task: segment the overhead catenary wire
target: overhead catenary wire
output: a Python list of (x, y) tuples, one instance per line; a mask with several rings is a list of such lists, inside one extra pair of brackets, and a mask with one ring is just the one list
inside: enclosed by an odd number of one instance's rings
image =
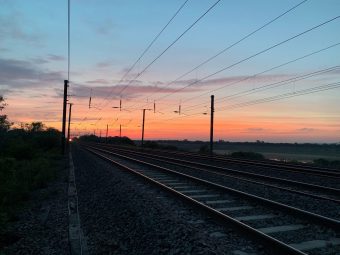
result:
[[(117, 85), (124, 81), (125, 77), (129, 74), (140, 61), (149, 50), (152, 46), (157, 40), (165, 30), (179, 13), (185, 6), (189, 0), (185, 0), (183, 3), (172, 16), (170, 19), (161, 30), (157, 34), (143, 51), (136, 60), (128, 69), (124, 74), (120, 80), (115, 84)], [(104, 101), (107, 100), (112, 97), (112, 96), (114, 90), (114, 86), (113, 88), (110, 92), (104, 99)]]
[[(238, 97), (256, 93), (262, 91), (269, 89), (276, 88), (280, 86), (286, 85), (290, 83), (303, 80), (319, 75), (339, 70), (340, 66), (334, 66), (332, 67), (331, 67), (312, 72), (306, 74), (300, 75), (287, 79), (272, 83), (264, 85), (261, 86), (256, 88), (247, 90), (233, 94), (223, 97), (218, 99), (217, 102), (220, 102), (226, 99), (230, 100), (235, 98)], [(185, 111), (192, 111), (187, 109), (189, 108), (194, 108), (191, 110), (197, 110), (197, 107), (207, 104), (205, 103), (201, 104), (187, 107), (186, 106)], [(200, 111), (200, 113), (196, 113), (192, 114), (183, 113), (182, 115), (187, 116), (191, 116), (203, 114), (203, 111)], [(175, 118), (171, 118), (171, 120), (173, 119)]]
[[(239, 83), (256, 77), (265, 73), (269, 72), (287, 65), (298, 61), (322, 52), (328, 50), (332, 48), (340, 45), (340, 42), (339, 42), (318, 50), (304, 55), (300, 57), (294, 59), (275, 66), (255, 74), (248, 76), (245, 77), (231, 83), (229, 83), (220, 87), (210, 90), (199, 95), (187, 99), (183, 102), (187, 102), (196, 99), (205, 95), (210, 94), (225, 88)], [(195, 105), (191, 107), (194, 107), (198, 105)]]
[[(178, 14), (184, 7), (187, 3), (190, 0), (186, 0), (179, 8), (170, 19), (157, 35), (154, 38), (146, 48), (137, 59), (131, 66), (119, 81), (119, 82), (115, 84), (117, 85), (124, 81), (125, 77), (131, 72), (136, 65), (149, 50), (156, 41), (164, 31), (170, 24)], [(112, 89), (110, 92), (103, 100), (103, 102), (106, 101), (105, 105), (102, 107), (106, 107), (109, 103), (112, 98), (113, 93), (115, 88), (115, 86), (114, 85)], [(121, 98), (122, 91), (120, 91), (119, 95)], [(101, 107), (102, 103), (102, 101), (100, 104)], [(136, 79), (135, 77), (133, 80)]]
[[(238, 97), (239, 97), (256, 93), (262, 91), (286, 85), (290, 83), (303, 80), (319, 75), (327, 73), (334, 71), (340, 70), (340, 66), (335, 66), (328, 68), (309, 73), (280, 81), (273, 83), (263, 85), (257, 88), (247, 90), (230, 95), (220, 98), (215, 101), (219, 103), (224, 100), (228, 99), (228, 101), (232, 100)], [(203, 103), (185, 108), (185, 112), (197, 110), (197, 107), (204, 105), (207, 103)], [(189, 109), (192, 108), (191, 110)]]
[[(140, 72), (127, 83), (118, 94), (118, 96), (122, 97), (122, 94), (127, 87), (134, 81), (139, 77), (150, 67), (167, 51), (176, 43), (188, 32), (204, 17), (222, 0), (218, 0), (212, 5), (201, 15), (188, 27), (171, 43), (157, 56)], [(106, 107), (109, 103), (111, 101), (106, 98), (105, 100), (107, 100), (107, 101), (102, 108)], [(110, 98), (112, 96), (111, 94)]]
[(251, 32), (247, 34), (240, 39), (228, 46), (219, 51), (215, 54), (202, 62), (196, 66), (165, 85), (166, 86), (158, 87), (160, 88), (148, 96), (152, 97), (154, 94), (176, 82), (183, 78), (189, 74), (195, 71), (204, 65), (210, 62), (214, 59), (226, 52), (243, 41), (255, 34), (284, 16), (292, 11), (301, 5), (308, 1), (309, 0), (304, 0), (299, 3), (295, 5), (269, 21), (264, 24)]
[(264, 91), (270, 89), (275, 88), (291, 83), (303, 80), (308, 78), (327, 73), (335, 71), (340, 70), (340, 66), (335, 66), (333, 67), (332, 67), (317, 71), (303, 75), (292, 78), (282, 81), (269, 84), (248, 90), (243, 91), (221, 98), (220, 102), (221, 100), (227, 99), (229, 100), (241, 97), (242, 96), (248, 95)]
[[(337, 16), (335, 19), (338, 18)], [(208, 93), (207, 91), (206, 95)]]
[[(117, 85), (123, 81), (127, 75), (131, 72), (136, 65), (142, 58), (152, 46), (164, 31), (170, 24), (173, 20), (184, 7), (187, 3), (190, 0), (185, 0), (184, 2), (174, 14), (171, 18), (161, 30), (154, 38), (144, 50), (134, 63), (131, 66), (124, 74), (122, 77), (115, 85)], [(103, 106), (106, 107), (108, 103), (108, 99), (112, 97), (115, 87), (114, 85), (113, 87), (106, 97), (100, 102), (98, 107), (101, 107), (104, 101), (107, 101), (107, 103)], [(89, 109), (86, 113), (86, 115), (89, 113)]]
[[(217, 91), (225, 88), (239, 83), (245, 81), (249, 80), (263, 74), (274, 70), (287, 65), (306, 58), (330, 49), (340, 45), (340, 42), (333, 44), (324, 48), (318, 50), (307, 54), (302, 56), (286, 62), (270, 68), (255, 74), (242, 78), (231, 83), (229, 83), (218, 88), (210, 90), (199, 95), (194, 96), (190, 98), (183, 100), (183, 104), (203, 96), (209, 94), (213, 93)], [(185, 106), (186, 109), (190, 108), (194, 108), (198, 106), (204, 105), (210, 102), (206, 101), (201, 103), (186, 107)], [(218, 99), (215, 101), (219, 101), (222, 99)], [(167, 107), (169, 106), (168, 104)]]
[(298, 96), (314, 93), (339, 88), (340, 86), (340, 82), (334, 82), (336, 83), (331, 83), (324, 85), (314, 87), (310, 88), (282, 94), (270, 97), (268, 97), (260, 99), (235, 104), (228, 107), (220, 108), (216, 109), (219, 111), (231, 109), (244, 107), (262, 103), (271, 102), (280, 100), (293, 97)]
[[(226, 99), (236, 98), (242, 96), (259, 92), (267, 89), (274, 88), (285, 85), (289, 83), (290, 83), (302, 80), (318, 75), (323, 74), (337, 70), (339, 70), (340, 66), (334, 66), (332, 67), (312, 72), (287, 79), (272, 83), (267, 84), (259, 87), (246, 90), (229, 95), (220, 98), (215, 102), (220, 102), (225, 100)], [(191, 106), (186, 107), (185, 110), (187, 110), (191, 108), (195, 108), (199, 106), (207, 104), (207, 102), (203, 102), (205, 103), (196, 104)]]
[(133, 64), (127, 71), (124, 75), (121, 80), (123, 80), (131, 71), (141, 59), (147, 52), (152, 46), (160, 36), (163, 32), (169, 25), (172, 21), (178, 14), (187, 3), (190, 0), (186, 0), (174, 14), (171, 18), (161, 30), (149, 44), (137, 59)]
[(160, 100), (165, 98), (173, 94), (183, 90), (202, 81), (203, 81), (233, 67), (242, 63), (255, 57), (271, 50), (283, 44), (288, 42), (305, 34), (323, 26), (339, 18), (340, 16), (336, 16), (336, 17), (330, 19), (304, 31), (297, 34), (291, 37), (273, 45), (250, 56), (242, 59), (232, 64), (212, 73), (192, 82), (188, 84), (183, 87), (173, 91), (155, 100)]
[[(245, 81), (249, 80), (263, 74), (274, 70), (290, 64), (306, 58), (310, 57), (314, 55), (325, 51), (340, 45), (340, 42), (328, 46), (318, 50), (312, 52), (291, 60), (275, 66), (255, 74), (244, 77), (231, 83), (229, 83), (218, 88), (210, 90), (201, 94), (182, 101), (182, 103), (186, 103), (194, 99), (196, 99), (205, 95), (210, 94), (222, 89), (239, 83)], [(281, 83), (286, 82), (292, 80), (292, 81), (296, 81), (295, 79), (304, 77), (308, 78), (307, 76), (315, 74), (316, 75), (320, 72), (331, 71), (330, 68), (329, 68), (315, 72), (308, 73), (301, 76), (302, 77), (299, 76), (278, 82)], [(186, 111), (187, 111), (192, 108), (196, 108), (199, 106), (206, 105), (211, 101), (207, 101), (193, 105), (184, 107)], [(226, 98), (228, 98), (231, 96), (227, 96), (225, 97), (219, 98), (215, 101), (217, 102), (221, 101)], [(272, 83), (269, 85), (274, 85), (278, 83)], [(253, 89), (249, 90), (244, 91), (246, 92), (254, 90)], [(170, 104), (166, 104), (168, 109)], [(178, 104), (174, 104), (170, 106), (175, 106)], [(331, 68), (337, 68), (337, 66), (333, 67)], [(165, 109), (160, 109), (163, 110)]]
[(204, 17), (222, 0), (218, 0), (211, 6), (198, 18), (188, 27), (172, 42), (157, 56), (140, 72), (132, 79), (130, 81), (127, 85), (123, 87), (123, 88), (119, 93), (119, 95), (122, 95), (122, 93), (132, 82), (138, 78), (152, 65), (167, 51), (176, 43), (189, 31)]
[[(333, 71), (339, 69), (339, 66), (334, 66), (332, 67), (312, 72), (287, 79), (273, 83), (267, 84), (254, 89), (251, 89), (237, 93), (238, 94), (249, 92), (252, 93), (258, 92), (258, 90), (265, 88), (269, 89), (273, 87), (274, 85), (279, 86), (305, 79), (318, 75)], [(337, 43), (313, 52), (292, 60), (271, 68), (264, 71), (251, 76), (245, 78), (253, 77), (263, 73), (280, 67), (296, 61), (313, 55), (334, 47), (339, 45), (340, 43)], [(189, 108), (195, 108), (192, 110), (196, 110), (199, 106), (207, 104), (205, 101), (204, 103), (196, 104), (192, 106), (185, 107), (185, 111), (188, 111)], [(219, 102), (227, 98), (236, 96), (237, 95), (233, 94), (218, 99), (217, 102)], [(186, 114), (188, 115), (183, 115), (186, 116), (192, 116), (192, 114)], [(196, 115), (198, 114), (193, 114)]]
[[(215, 108), (215, 113), (224, 111), (229, 110), (251, 106), (257, 104), (272, 102), (304, 95), (316, 93), (329, 90), (340, 88), (340, 82), (334, 82), (336, 83), (331, 83), (306, 89), (280, 94), (275, 96), (262, 98), (255, 100), (248, 101), (241, 103), (235, 104), (231, 106), (227, 106), (222, 108)], [(203, 115), (202, 111), (199, 112), (185, 115), (183, 115), (179, 116), (161, 120), (163, 122), (162, 123), (178, 119), (191, 117), (196, 116)], [(150, 122), (150, 124), (156, 124), (160, 122), (161, 121), (152, 121), (154, 122)]]

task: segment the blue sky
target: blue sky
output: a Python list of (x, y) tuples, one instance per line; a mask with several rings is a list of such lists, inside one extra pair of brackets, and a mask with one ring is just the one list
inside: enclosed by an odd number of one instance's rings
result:
[[(216, 1), (188, 1), (182, 10), (123, 82), (118, 84), (124, 73), (138, 57), (154, 37), (158, 33), (184, 1), (170, 0), (111, 1), (105, 0), (71, 0), (71, 91), (74, 108), (74, 126), (79, 129), (92, 124), (98, 129), (104, 128), (107, 122), (113, 122), (113, 114), (123, 122), (129, 122), (132, 136), (137, 136), (140, 119), (139, 112), (115, 112), (110, 106), (117, 104), (120, 96), (118, 92), (127, 84), (131, 84), (122, 96), (127, 110), (131, 108), (152, 107), (153, 100), (161, 98), (170, 92), (208, 75), (339, 15), (340, 0), (309, 0), (263, 29), (240, 43), (212, 61), (174, 83), (166, 90), (154, 93), (159, 89), (208, 58), (299, 3), (295, 0), (279, 1), (253, 1), (249, 0), (233, 1), (222, 0), (201, 20), (135, 81), (129, 81), (148, 64)], [(9, 104), (7, 112), (14, 122), (40, 120), (59, 128), (60, 122), (60, 97), (63, 80), (67, 78), (67, 1), (37, 0), (0, 0), (0, 75), (0, 93), (6, 97)], [(307, 79), (231, 100), (217, 100), (226, 96), (339, 65), (340, 45), (264, 74), (254, 79), (223, 88), (215, 92), (217, 115), (222, 130), (216, 130), (221, 139), (252, 140), (258, 135), (269, 141), (299, 141), (336, 142), (340, 140), (339, 106), (338, 101), (340, 88), (275, 102), (229, 110), (227, 106), (332, 83), (339, 82), (339, 69)], [(175, 117), (173, 111), (181, 101), (188, 115), (206, 111), (205, 105), (189, 108), (203, 102), (209, 103), (209, 91), (220, 87), (329, 46), (340, 42), (340, 18), (328, 24), (229, 69), (157, 102), (157, 106), (163, 114), (149, 117), (157, 130), (164, 125), (164, 132), (149, 138), (185, 138), (185, 133), (179, 134), (170, 129), (167, 120)], [(105, 97), (112, 92), (112, 99), (102, 111), (86, 109), (91, 88), (94, 106), (106, 104)], [(243, 123), (243, 127), (224, 133), (222, 126), (229, 121)], [(201, 117), (179, 117), (174, 125), (180, 125), (177, 121), (201, 124)], [(275, 118), (291, 123), (285, 136)], [(192, 135), (192, 139), (206, 139), (204, 131)], [(241, 122), (242, 118), (249, 119), (247, 123)], [(85, 117), (93, 122), (82, 121)], [(202, 130), (206, 128), (203, 123)], [(205, 96), (199, 97), (204, 92)]]

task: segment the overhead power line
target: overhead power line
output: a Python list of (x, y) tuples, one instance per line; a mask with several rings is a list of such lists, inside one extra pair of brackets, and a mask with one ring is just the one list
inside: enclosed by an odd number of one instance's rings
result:
[(189, 98), (184, 101), (185, 102), (192, 101), (190, 100), (196, 99), (205, 95), (210, 94), (212, 93), (239, 83), (256, 77), (263, 74), (274, 70), (290, 64), (306, 58), (322, 52), (328, 50), (332, 48), (340, 45), (340, 42), (339, 42), (326, 47), (321, 49), (302, 56), (286, 62), (276, 66), (270, 68), (255, 74), (245, 77), (231, 83), (229, 83), (218, 88), (210, 90), (201, 94), (200, 95)]
[(249, 106), (257, 104), (276, 101), (293, 97), (298, 96), (314, 93), (328, 90), (335, 89), (340, 87), (340, 82), (335, 82), (337, 83), (331, 83), (324, 85), (314, 87), (306, 89), (296, 91), (282, 94), (274, 96), (245, 102), (232, 105), (228, 107), (219, 108), (218, 111), (232, 109)]
[[(277, 95), (275, 96), (262, 98), (255, 100), (248, 101), (241, 103), (236, 104), (226, 107), (218, 108), (217, 110), (215, 107), (215, 112), (220, 112), (228, 110), (232, 110), (238, 108), (246, 107), (258, 104), (272, 102), (281, 100), (295, 97), (304, 95), (316, 93), (329, 90), (340, 88), (340, 82), (334, 82), (336, 83), (331, 83), (306, 89), (296, 91)], [(198, 113), (194, 113), (161, 120), (163, 122), (174, 120), (182, 118), (187, 118), (189, 117), (202, 115), (202, 112), (196, 112)], [(154, 121), (149, 124), (152, 124), (159, 123), (159, 121)]]
[(284, 16), (298, 7), (308, 1), (309, 0), (304, 0), (277, 16), (273, 19), (261, 26), (256, 29), (230, 45), (226, 47), (207, 59), (202, 62), (196, 66), (178, 77), (174, 80), (170, 82), (165, 86), (159, 87), (159, 89), (148, 96), (149, 97), (151, 97), (156, 93), (162, 89), (166, 88), (172, 84), (178, 81), (201, 67), (206, 64), (210, 62), (214, 59), (226, 52), (243, 41), (250, 37), (261, 30), (273, 23), (277, 20)]
[(222, 98), (221, 99), (220, 101), (227, 99), (229, 100), (252, 94), (270, 89), (276, 88), (284, 85), (299, 81), (304, 80), (308, 78), (327, 73), (334, 71), (339, 70), (340, 66), (335, 66), (333, 67), (314, 72), (299, 76), (282, 81), (269, 84), (265, 85), (255, 88), (236, 93)]
[[(139, 77), (152, 65), (167, 51), (177, 42), (189, 31), (205, 16), (222, 0), (218, 0), (212, 5), (199, 17), (187, 28), (169, 45), (155, 58), (140, 72), (133, 78), (129, 81), (127, 85), (125, 85), (119, 93), (119, 96), (122, 96), (122, 94), (127, 87), (134, 81)], [(107, 102), (102, 108), (106, 107), (110, 101), (107, 101)], [(110, 98), (112, 96), (111, 94)], [(106, 97), (105, 101), (107, 99)]]
[(293, 36), (289, 38), (271, 46), (252, 55), (236, 62), (230, 65), (219, 70), (193, 82), (192, 82), (185, 86), (167, 94), (155, 100), (157, 100), (157, 101), (165, 98), (173, 94), (183, 90), (189, 87), (218, 74), (233, 67), (253, 58), (281, 45), (301, 36), (316, 29), (325, 25), (339, 18), (340, 16), (336, 16), (336, 17), (330, 19), (313, 27)]
[(127, 71), (124, 75), (121, 80), (123, 80), (131, 71), (141, 59), (147, 52), (168, 26), (177, 15), (179, 13), (189, 0), (186, 0), (175, 13), (167, 23), (162, 29), (154, 38), (149, 44), (146, 48), (141, 54), (138, 58), (133, 64)]
[[(173, 15), (163, 28), (161, 30), (153, 39), (144, 50), (136, 60), (124, 74), (117, 84), (115, 85), (117, 85), (124, 81), (125, 77), (132, 71), (137, 64), (149, 50), (156, 41), (161, 35), (164, 31), (170, 24), (178, 14), (184, 7), (187, 3), (190, 0), (186, 0)], [(114, 89), (114, 87), (109, 94), (104, 100), (106, 100), (112, 96)], [(120, 92), (119, 94), (121, 94)]]
[[(154, 38), (144, 50), (141, 54), (137, 59), (124, 74), (120, 80), (116, 83), (106, 97), (100, 102), (99, 107), (102, 106), (103, 102), (107, 101), (107, 102), (104, 106), (104, 107), (107, 106), (108, 102), (108, 99), (111, 99), (112, 96), (116, 85), (117, 85), (122, 82), (125, 78), (133, 69), (136, 65), (149, 50), (156, 41), (164, 31), (170, 24), (178, 14), (184, 7), (187, 3), (190, 0), (185, 0), (184, 2), (174, 14), (166, 24), (161, 30)], [(88, 110), (86, 114), (88, 114), (89, 111)]]
[(218, 0), (211, 6), (198, 18), (188, 27), (169, 45), (155, 58), (140, 72), (132, 79), (130, 81), (127, 85), (123, 87), (124, 88), (120, 91), (119, 95), (122, 95), (122, 92), (135, 80), (139, 77), (152, 65), (167, 51), (178, 41), (189, 31), (207, 14), (222, 0)]
[[(340, 68), (340, 66), (335, 66), (328, 68), (317, 71), (312, 72), (302, 75), (287, 79), (277, 82), (272, 83), (255, 88), (250, 89), (230, 95), (222, 97), (215, 101), (219, 102), (223, 101), (226, 99), (234, 98), (251, 94), (261, 91), (273, 88), (280, 86), (286, 85), (286, 84), (302, 80), (318, 75), (337, 70)], [(203, 102), (205, 103), (201, 103), (186, 107), (185, 109), (186, 111), (191, 108), (196, 108), (203, 105), (207, 104), (207, 102)], [(248, 76), (251, 77), (253, 76)]]

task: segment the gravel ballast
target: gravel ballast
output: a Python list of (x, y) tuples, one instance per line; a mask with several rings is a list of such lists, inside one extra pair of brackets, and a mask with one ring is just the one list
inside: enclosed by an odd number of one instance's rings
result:
[[(272, 220), (265, 220), (261, 222), (258, 221), (247, 223), (251, 226), (259, 228), (263, 228), (289, 225), (293, 224), (295, 229), (297, 225), (301, 224), (298, 228), (303, 228), (300, 230), (278, 232), (274, 234), (281, 241), (288, 244), (298, 241), (298, 242), (318, 240), (329, 240), (336, 238), (337, 234), (334, 230), (330, 230), (329, 228), (311, 223), (314, 221), (304, 220), (301, 218), (287, 214), (282, 217), (283, 215)], [(228, 207), (244, 205), (251, 205), (252, 208), (247, 208), (247, 210), (238, 210), (232, 213), (226, 213), (233, 217), (245, 216), (255, 214), (276, 214), (278, 217), (282, 210), (268, 211), (269, 208), (259, 206), (255, 203), (251, 203), (242, 204), (245, 202), (241, 197), (229, 196), (227, 191), (226, 194), (217, 199), (222, 200), (233, 201), (233, 203), (228, 203)], [(138, 164), (129, 160), (119, 158), (115, 156), (109, 156), (109, 158), (149, 176), (153, 177), (157, 173), (163, 172), (162, 171), (150, 170), (150, 166)], [(186, 182), (180, 178), (176, 178), (171, 175), (163, 175), (162, 179), (168, 180), (172, 179), (177, 182), (187, 183), (185, 184), (191, 187), (190, 182)], [(197, 186), (198, 191), (206, 188)], [(333, 253), (325, 252), (322, 254), (335, 254)], [(313, 251), (309, 254), (319, 254)], [(339, 246), (336, 247), (337, 251), (339, 251)], [(239, 202), (243, 201), (241, 205)], [(280, 195), (284, 197), (284, 194)]]
[[(162, 166), (184, 173), (191, 175), (229, 187), (259, 196), (289, 205), (321, 215), (339, 220), (340, 218), (340, 208), (339, 204), (329, 201), (322, 200), (293, 193), (284, 191), (278, 189), (256, 184), (254, 184), (238, 180), (232, 178), (205, 172), (201, 171), (192, 170), (185, 167), (179, 167), (170, 163), (163, 162)], [(148, 158), (138, 155), (134, 155), (133, 158), (141, 159), (151, 163), (158, 164), (160, 163), (160, 161)]]
[(238, 234), (233, 230), (222, 227), (205, 215), (196, 211), (191, 207), (178, 200), (161, 190), (144, 182), (139, 178), (127, 172), (118, 169), (81, 148), (74, 146), (73, 151), (73, 159), (75, 168), (76, 182), (78, 193), (80, 218), (90, 254), (243, 254), (240, 251), (250, 254), (265, 254), (261, 249), (260, 245), (251, 242)]

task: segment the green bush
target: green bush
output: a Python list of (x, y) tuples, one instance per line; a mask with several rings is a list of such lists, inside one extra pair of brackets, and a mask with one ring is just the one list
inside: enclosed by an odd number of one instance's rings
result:
[(81, 136), (77, 139), (82, 142), (87, 142), (104, 143), (113, 144), (126, 145), (130, 145), (135, 146), (135, 144), (130, 138), (123, 136), (125, 137), (117, 137), (119, 136), (104, 138), (106, 137), (100, 137), (93, 135), (84, 135), (86, 136)]
[(340, 161), (338, 160), (328, 160), (321, 158), (313, 160), (313, 163), (317, 166), (327, 168), (340, 169)]
[(5, 154), (10, 157), (13, 157), (18, 160), (29, 160), (33, 159), (34, 155), (34, 149), (30, 143), (29, 142), (25, 142), (21, 139), (18, 139), (13, 141), (11, 140), (8, 144), (8, 146)]
[(60, 162), (62, 158), (60, 154), (60, 132), (54, 129), (47, 129), (46, 131), (38, 130), (31, 130), (17, 129), (8, 131), (2, 133), (0, 145), (1, 145), (0, 156), (0, 236), (5, 230), (8, 221), (12, 220), (15, 216), (15, 212), (20, 206), (20, 202), (29, 199), (30, 191), (40, 188), (45, 187), (49, 181), (56, 177), (57, 168), (60, 168)]

